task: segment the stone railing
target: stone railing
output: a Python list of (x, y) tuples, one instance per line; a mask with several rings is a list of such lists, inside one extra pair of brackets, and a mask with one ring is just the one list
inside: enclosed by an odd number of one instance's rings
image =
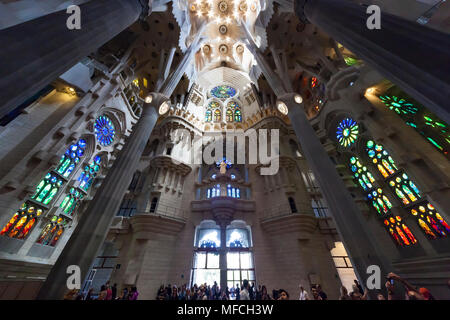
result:
[(156, 207), (154, 212), (150, 212), (149, 214), (163, 216), (172, 217), (170, 218), (186, 219), (187, 217), (187, 211), (183, 209), (163, 204), (164, 203), (158, 203)]
[(289, 204), (283, 204), (282, 205), (272, 206), (262, 211), (263, 214), (262, 217), (263, 220), (272, 218), (295, 214), (297, 214), (300, 212), (293, 213)]

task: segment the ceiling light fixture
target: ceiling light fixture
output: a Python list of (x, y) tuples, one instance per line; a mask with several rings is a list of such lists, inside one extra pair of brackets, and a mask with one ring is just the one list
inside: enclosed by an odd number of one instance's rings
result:
[(150, 104), (152, 102), (153, 98), (153, 96), (151, 95), (147, 95), (149, 96), (146, 96), (144, 100), (146, 102), (144, 103)]
[(159, 113), (159, 115), (163, 115), (169, 111), (170, 107), (167, 101), (164, 101), (160, 106), (158, 111)]
[(288, 113), (288, 109), (285, 103), (281, 101), (277, 102), (277, 108), (280, 113), (284, 115), (287, 115)]

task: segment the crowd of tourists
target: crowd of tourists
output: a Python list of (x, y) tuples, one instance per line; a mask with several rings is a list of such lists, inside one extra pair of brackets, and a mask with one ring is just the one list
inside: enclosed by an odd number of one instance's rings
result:
[[(167, 286), (161, 285), (157, 292), (156, 297), (157, 300), (287, 300), (292, 299), (305, 300), (328, 300), (328, 296), (322, 289), (320, 285), (314, 285), (310, 287), (311, 296), (308, 292), (301, 284), (299, 287), (299, 296), (291, 299), (289, 294), (285, 289), (274, 289), (269, 293), (265, 285), (260, 285), (256, 287), (254, 282), (244, 280), (241, 285), (237, 284), (233, 287), (220, 288), (216, 281), (213, 285), (201, 284), (190, 287), (185, 284), (178, 287), (175, 285), (168, 284)], [(423, 287), (418, 287), (411, 285), (408, 281), (393, 273), (389, 273), (383, 290), (386, 294), (380, 293), (376, 296), (378, 300), (436, 300), (429, 290)], [(64, 300), (137, 300), (139, 295), (136, 287), (124, 288), (118, 293), (117, 284), (110, 286), (109, 281), (104, 285), (102, 285), (100, 291), (94, 294), (92, 287), (85, 295), (76, 290), (72, 290), (65, 296)], [(364, 291), (358, 280), (354, 280), (351, 293), (345, 286), (341, 286), (339, 300), (368, 300), (368, 292), (367, 287)], [(405, 296), (399, 296), (400, 289), (404, 289)], [(450, 280), (448, 284), (450, 290)]]
[(118, 293), (117, 286), (116, 282), (113, 286), (110, 286), (109, 280), (105, 285), (102, 285), (99, 292), (95, 293), (93, 288), (90, 288), (86, 294), (81, 293), (80, 290), (74, 289), (68, 292), (64, 298), (64, 300), (137, 300), (139, 295), (136, 287), (124, 287), (121, 293)]
[[(244, 280), (241, 286), (237, 283), (235, 287), (221, 289), (216, 281), (212, 286), (205, 284), (191, 286), (183, 285), (179, 287), (175, 285), (160, 286), (156, 296), (156, 300), (290, 300), (290, 295), (285, 289), (275, 289), (269, 294), (265, 285), (259, 285), (257, 288), (254, 283)], [(393, 273), (389, 273), (385, 285), (385, 289), (386, 295), (380, 293), (376, 296), (378, 300), (436, 300), (428, 289), (415, 287), (399, 276)], [(365, 291), (358, 281), (354, 280), (351, 293), (345, 286), (341, 285), (339, 300), (367, 300), (369, 292), (366, 287)], [(321, 285), (315, 285), (310, 288), (311, 296), (308, 292), (301, 284), (299, 287), (300, 291), (299, 296), (294, 298), (300, 300), (328, 300), (327, 294), (322, 290)], [(403, 287), (405, 291), (405, 297), (400, 296), (395, 292), (401, 290)]]

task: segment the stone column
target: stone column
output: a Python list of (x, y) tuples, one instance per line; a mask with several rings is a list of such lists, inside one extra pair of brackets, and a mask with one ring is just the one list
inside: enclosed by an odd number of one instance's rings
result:
[(375, 29), (371, 30), (367, 28), (367, 20), (370, 15), (366, 13), (366, 7), (347, 0), (295, 0), (295, 10), (298, 17), (305, 22), (309, 21), (314, 24), (375, 68), (385, 76), (426, 106), (444, 121), (450, 124), (450, 114), (447, 107), (450, 96), (450, 59), (450, 37), (446, 34), (411, 21), (386, 13), (381, 13), (381, 29)]
[(141, 14), (148, 15), (149, 11), (148, 7), (143, 9), (139, 0), (97, 0), (84, 3), (79, 6), (81, 10), (81, 29), (68, 30), (66, 23), (69, 15), (64, 9), (41, 17), (0, 31), (0, 43), (5, 44), (0, 51), (0, 61), (6, 61), (0, 69), (0, 118), (11, 111), (85, 57), (135, 22)]
[[(304, 155), (320, 186), (322, 193), (326, 200), (331, 212), (342, 241), (347, 249), (355, 271), (364, 287), (368, 276), (366, 272), (368, 266), (372, 265), (376, 265), (380, 267), (382, 277), (392, 270), (390, 266), (390, 262), (383, 259), (382, 248), (378, 248), (373, 242), (375, 238), (371, 237), (371, 233), (367, 226), (362, 220), (362, 216), (335, 167), (321, 143), (305, 114), (302, 104), (296, 103), (294, 99), (295, 93), (289, 93), (278, 98), (285, 103), (289, 110), (288, 114)], [(375, 297), (372, 292), (371, 296)]]
[[(385, 260), (381, 251), (376, 245), (369, 229), (362, 219), (361, 214), (337, 171), (307, 118), (302, 104), (294, 101), (295, 93), (287, 93), (280, 80), (266, 62), (261, 52), (257, 47), (247, 27), (243, 26), (248, 39), (247, 47), (251, 51), (269, 84), (279, 100), (283, 102), (288, 109), (288, 115), (304, 155), (308, 163), (320, 185), (322, 194), (326, 200), (334, 219), (338, 231), (348, 252), (357, 276), (364, 287), (368, 276), (367, 267), (371, 265), (378, 265), (381, 270), (381, 276), (385, 275), (391, 270), (390, 261)], [(376, 294), (370, 290), (371, 297), (375, 298)]]
[(61, 299), (67, 290), (66, 281), (68, 277), (67, 270), (68, 266), (73, 265), (79, 266), (81, 271), (81, 279), (85, 278), (91, 265), (106, 237), (108, 229), (120, 205), (122, 198), (130, 183), (140, 160), (140, 155), (142, 154), (157, 120), (158, 116), (157, 108), (168, 98), (160, 94), (153, 93), (153, 100), (151, 104), (145, 104), (143, 113), (124, 147), (119, 154), (107, 176), (82, 216), (72, 235), (49, 274), (36, 299)]
[(220, 234), (221, 242), (221, 246), (219, 250), (220, 258), (219, 257), (220, 277), (220, 288), (226, 288), (227, 284), (227, 274), (226, 247), (226, 223), (221, 223), (220, 225), (221, 229)]

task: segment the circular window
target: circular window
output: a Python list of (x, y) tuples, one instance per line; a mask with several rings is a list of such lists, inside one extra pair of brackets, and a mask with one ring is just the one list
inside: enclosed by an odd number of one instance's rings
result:
[(236, 91), (234, 88), (227, 85), (220, 85), (222, 86), (217, 86), (212, 89), (211, 91), (211, 95), (217, 98), (221, 99), (225, 99), (230, 98), (236, 95)]
[(114, 140), (115, 136), (115, 128), (111, 120), (106, 116), (100, 116), (100, 117), (96, 119), (94, 126), (94, 131), (98, 141), (101, 145), (106, 146), (110, 145)]

